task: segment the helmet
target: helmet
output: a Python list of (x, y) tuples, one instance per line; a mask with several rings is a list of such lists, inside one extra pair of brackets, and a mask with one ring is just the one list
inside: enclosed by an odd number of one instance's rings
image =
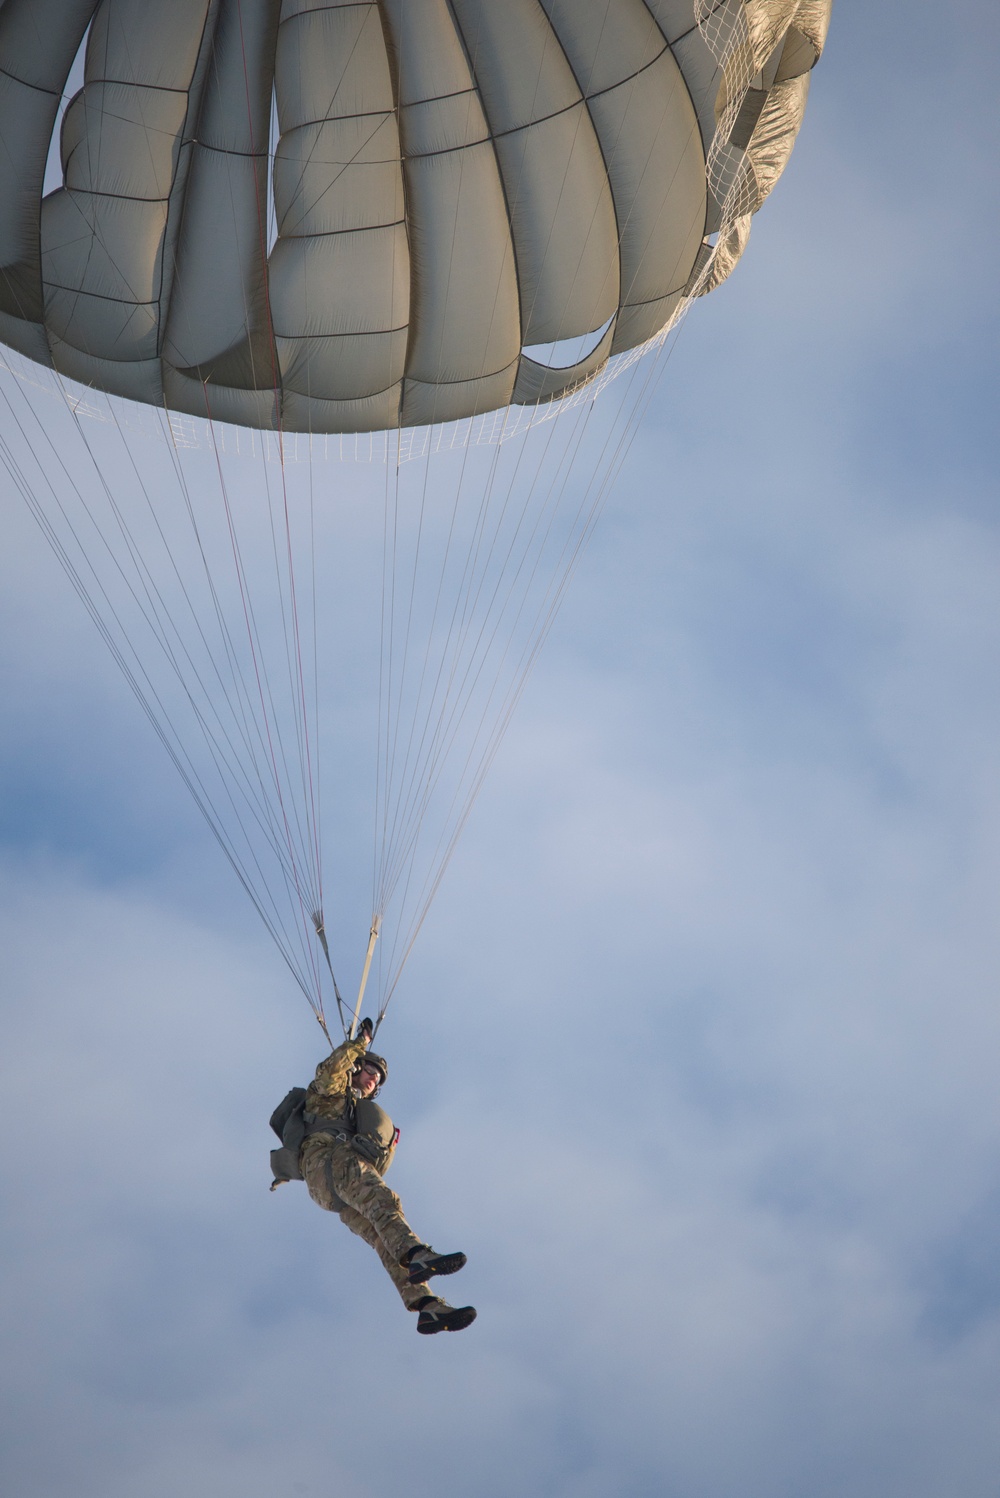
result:
[(384, 1058), (371, 1051), (367, 1051), (359, 1060), (358, 1066), (368, 1064), (380, 1072), (381, 1076), (380, 1086), (385, 1084), (388, 1074), (387, 1063)]

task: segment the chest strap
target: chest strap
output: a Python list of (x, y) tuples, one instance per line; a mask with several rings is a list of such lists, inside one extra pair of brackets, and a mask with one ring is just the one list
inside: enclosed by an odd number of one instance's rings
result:
[(317, 1115), (304, 1114), (305, 1136), (307, 1138), (320, 1134), (326, 1134), (343, 1143), (349, 1143), (354, 1136), (354, 1132), (346, 1119), (327, 1119)]

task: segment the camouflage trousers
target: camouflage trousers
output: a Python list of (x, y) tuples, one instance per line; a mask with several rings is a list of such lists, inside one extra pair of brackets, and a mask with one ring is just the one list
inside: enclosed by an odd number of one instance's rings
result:
[(385, 1183), (374, 1167), (349, 1147), (320, 1134), (306, 1140), (301, 1152), (300, 1167), (311, 1198), (325, 1210), (337, 1212), (345, 1225), (374, 1248), (408, 1309), (414, 1309), (422, 1298), (433, 1293), (426, 1283), (411, 1285), (407, 1282), (408, 1271), (399, 1264), (405, 1252), (423, 1242), (413, 1232), (402, 1213), (400, 1199)]

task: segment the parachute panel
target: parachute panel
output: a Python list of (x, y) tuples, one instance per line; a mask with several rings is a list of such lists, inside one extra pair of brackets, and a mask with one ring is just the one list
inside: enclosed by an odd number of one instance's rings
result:
[(108, 81), (172, 90), (187, 91), (194, 76), (212, 4), (210, 0), (170, 0), (166, 4), (149, 5), (148, 0), (103, 0), (92, 9), (93, 19), (87, 43), (86, 84)]
[[(717, 58), (708, 46), (705, 37), (697, 27), (690, 27), (671, 43), (671, 52), (681, 70), (698, 124), (704, 160), (708, 159), (712, 148), (716, 129), (715, 102), (722, 77), (722, 72)], [(705, 234), (709, 235), (719, 230), (724, 204), (713, 192), (713, 185), (706, 172), (706, 199)], [(739, 0), (726, 0), (725, 11), (729, 12), (739, 4)], [(649, 0), (655, 14), (661, 7)]]
[(655, 337), (670, 321), (682, 304), (686, 288), (682, 288), (664, 297), (655, 298), (645, 303), (634, 303), (622, 307), (617, 322), (611, 353), (617, 353), (636, 348)]
[(577, 105), (583, 96), (561, 45), (538, 0), (505, 0), (504, 5), (483, 4), (481, 0), (450, 0), (476, 80), (491, 133), (497, 139), (551, 118)]
[(8, 149), (0, 150), (0, 309), (16, 318), (41, 323), (43, 316), (42, 286), (39, 262), (39, 203), (50, 139), (58, 104), (58, 95), (52, 96), (27, 86), (4, 74), (0, 74), (0, 138)]
[[(52, 366), (52, 355), (45, 329), (41, 321), (28, 321), (22, 316), (0, 309), (0, 342), (42, 366)], [(29, 295), (27, 290), (22, 294), (20, 287), (28, 281), (31, 268), (18, 266), (11, 269), (7, 288), (10, 301), (16, 306), (22, 305)], [(0, 273), (0, 287), (4, 286), (4, 277)]]
[(269, 348), (265, 256), (269, 129), (278, 3), (272, 0), (250, 7), (233, 0), (220, 0), (210, 40), (210, 61), (198, 99), (192, 100), (197, 122), (186, 179), (177, 185), (179, 224), (173, 258), (173, 284), (162, 314), (166, 325), (163, 343), (164, 362), (226, 385), (225, 355), (244, 353), (231, 384), (275, 388), (275, 371)]
[(449, 97), (423, 100), (403, 107), (400, 111), (401, 132), (408, 166), (414, 157), (431, 156), (489, 142), (491, 137), (477, 92), (472, 86)]
[[(167, 211), (166, 203), (63, 190), (44, 200), (41, 224), (42, 271), (46, 287), (45, 309), (47, 328), (61, 340), (98, 357), (125, 362), (153, 358), (157, 354), (159, 273)], [(78, 254), (81, 241), (90, 247), (86, 260)]]
[(426, 103), (443, 103), (475, 89), (474, 75), (448, 0), (382, 0), (381, 9), (401, 117), (407, 109)]
[(406, 426), (427, 426), (458, 420), (503, 408), (509, 404), (519, 362), (515, 359), (509, 367), (468, 380), (451, 383), (425, 382), (406, 377), (401, 422)]
[(204, 419), (261, 429), (276, 429), (278, 404), (273, 388), (265, 389), (240, 388), (221, 382), (208, 383), (199, 377), (173, 368), (166, 361), (162, 365), (164, 401), (170, 409)]
[(521, 301), (522, 344), (535, 344), (583, 335), (603, 325), (617, 308), (620, 294), (618, 239), (614, 206), (600, 149), (587, 107), (582, 101), (573, 108), (497, 139), (496, 146), (505, 186), (518, 267)]
[(395, 103), (378, 4), (373, 0), (333, 8), (324, 0), (298, 6), (294, 14), (282, 11), (275, 65), (279, 127), (282, 133), (299, 125), (322, 120), (393, 113)]
[(98, 0), (5, 0), (0, 9), (0, 53), (4, 60), (4, 71), (9, 77), (34, 90), (54, 96), (53, 120), (74, 59), (97, 7)]
[(275, 332), (288, 341), (349, 334), (383, 334), (404, 330), (409, 320), (409, 255), (404, 224), (399, 223), (365, 229), (279, 240), (270, 259), (271, 314)]
[(356, 399), (355, 391), (367, 388), (370, 398), (394, 388), (397, 392), (405, 360), (407, 330), (403, 328), (385, 333), (348, 334), (330, 337), (316, 336), (285, 339), (275, 334), (276, 355), (283, 369), (283, 406), (292, 392), (324, 402)]
[(395, 117), (390, 113), (306, 123), (283, 132), (276, 147), (273, 176), (274, 203), (279, 235), (282, 239), (313, 234), (333, 234), (405, 222), (405, 211), (399, 137)]
[(454, 6), (473, 65), (500, 166), (515, 249), (521, 306), (521, 344), (534, 344), (581, 335), (602, 326), (616, 309), (619, 291), (616, 219), (603, 158), (571, 65), (536, 0), (515, 0), (503, 7), (480, 6), (472, 0), (458, 0)]
[[(446, 386), (489, 382), (501, 405), (508, 402), (520, 346), (520, 323), (515, 263), (503, 193), (492, 146), (488, 143), (409, 159), (406, 174), (410, 219), (414, 296), (406, 381)], [(453, 390), (443, 389), (442, 410), (450, 406)], [(414, 421), (404, 406), (404, 423)]]
[[(361, 399), (339, 400), (326, 400), (302, 394), (295, 390), (285, 391), (282, 401), (282, 424), (284, 430), (293, 433), (338, 433), (365, 434), (390, 430), (398, 420), (402, 391), (401, 383)], [(272, 426), (274, 409), (272, 401)]]
[(187, 105), (186, 91), (98, 80), (87, 85), (69, 104), (62, 123), (61, 148), (66, 190), (152, 201), (166, 201), (175, 175)]
[[(618, 214), (622, 313), (635, 304), (647, 304), (681, 290), (687, 283), (703, 237), (706, 212), (705, 167), (696, 117), (681, 73), (670, 51), (665, 49), (641, 74), (588, 101), (607, 162), (609, 179)], [(621, 326), (616, 348), (635, 346), (622, 341), (626, 330)]]
[(592, 352), (584, 359), (569, 367), (544, 366), (523, 353), (520, 361), (513, 398), (515, 402), (528, 405), (556, 399), (587, 381), (605, 365), (611, 350), (616, 327), (612, 324)]
[[(112, 389), (123, 398), (151, 405), (162, 405), (164, 398), (164, 366), (158, 357), (127, 362), (117, 358), (104, 358), (82, 351), (75, 344), (62, 341), (55, 333), (49, 331), (46, 342), (53, 366), (61, 376), (101, 391)], [(202, 392), (199, 414), (205, 415), (205, 400)]]
[[(261, 200), (266, 201), (266, 159), (240, 153), (223, 153), (197, 143), (193, 146), (164, 345), (165, 362), (221, 385), (225, 382), (221, 360), (267, 325), (265, 269), (259, 230)], [(264, 358), (259, 369), (252, 370), (252, 384), (273, 389), (275, 382), (271, 358)], [(213, 258), (206, 257), (201, 248), (207, 243), (213, 245)]]
[(643, 0), (538, 0), (559, 38), (582, 95), (589, 99), (614, 88), (644, 71), (666, 50), (665, 40)]

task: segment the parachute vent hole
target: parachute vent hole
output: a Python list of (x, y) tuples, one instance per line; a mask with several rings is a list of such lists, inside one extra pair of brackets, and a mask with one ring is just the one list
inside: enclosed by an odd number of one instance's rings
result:
[(84, 84), (86, 53), (91, 27), (89, 23), (67, 76), (49, 145), (43, 184), (43, 197), (64, 188), (64, 181), (60, 147), (62, 126), (67, 108)]
[(538, 364), (554, 369), (571, 368), (585, 359), (598, 347), (612, 323), (613, 315), (596, 330), (575, 337), (524, 347), (523, 353)]

